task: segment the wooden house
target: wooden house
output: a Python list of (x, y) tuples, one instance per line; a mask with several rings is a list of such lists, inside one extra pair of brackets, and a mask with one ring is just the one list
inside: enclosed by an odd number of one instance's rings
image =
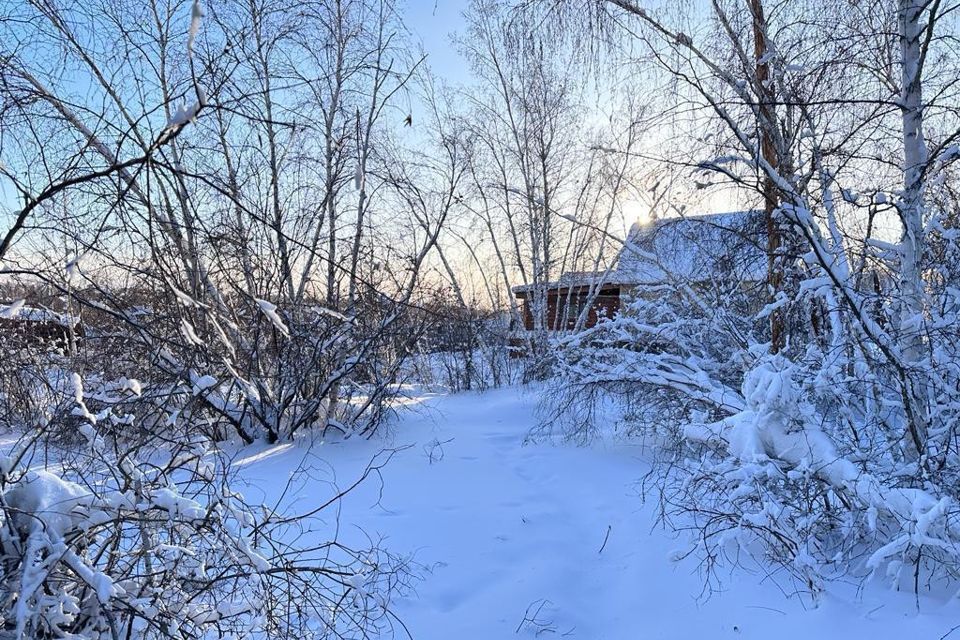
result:
[[(708, 287), (719, 279), (734, 279), (746, 286), (764, 282), (767, 268), (766, 239), (763, 211), (743, 211), (663, 219), (633, 225), (613, 266), (605, 271), (564, 273), (557, 281), (541, 285), (544, 328), (549, 332), (569, 331), (577, 328), (582, 311), (586, 310), (579, 328), (590, 328), (605, 318), (611, 318), (620, 312), (634, 296), (655, 297), (671, 287), (681, 284), (695, 288)], [(536, 288), (531, 283), (512, 288), (521, 305), (525, 331), (535, 328)]]

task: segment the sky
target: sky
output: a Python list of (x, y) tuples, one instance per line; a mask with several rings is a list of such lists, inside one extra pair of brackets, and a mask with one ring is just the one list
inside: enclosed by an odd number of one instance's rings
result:
[(463, 21), (462, 13), (468, 5), (468, 0), (407, 0), (404, 21), (413, 34), (415, 39), (419, 41), (428, 57), (427, 62), (436, 74), (451, 82), (460, 82), (466, 80), (468, 72), (466, 63), (451, 43), (451, 35), (462, 29)]
[[(427, 63), (434, 73), (444, 81), (451, 84), (465, 83), (469, 81), (469, 67), (452, 42), (453, 35), (462, 32), (464, 25), (463, 13), (468, 7), (470, 0), (407, 0), (403, 17), (406, 25), (427, 56)], [(638, 202), (626, 203), (625, 212), (628, 219), (624, 231), (633, 221), (649, 219), (649, 210), (646, 205)]]

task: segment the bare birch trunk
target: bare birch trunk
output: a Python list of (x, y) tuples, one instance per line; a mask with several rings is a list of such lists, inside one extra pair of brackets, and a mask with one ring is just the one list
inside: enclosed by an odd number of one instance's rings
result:
[[(900, 245), (901, 262), (900, 275), (901, 294), (899, 318), (899, 333), (902, 345), (905, 366), (909, 368), (919, 365), (923, 357), (923, 346), (921, 332), (924, 310), (924, 289), (921, 271), (923, 252), (924, 173), (928, 157), (923, 132), (923, 112), (922, 79), (924, 48), (921, 41), (924, 28), (921, 20), (926, 4), (919, 0), (899, 0), (898, 15), (901, 62), (901, 100), (902, 138), (904, 155), (903, 174), (904, 188), (898, 208), (903, 226), (903, 233)], [(923, 454), (928, 420), (924, 385), (914, 380), (907, 391), (910, 397), (905, 402), (909, 424), (909, 437), (918, 456)]]

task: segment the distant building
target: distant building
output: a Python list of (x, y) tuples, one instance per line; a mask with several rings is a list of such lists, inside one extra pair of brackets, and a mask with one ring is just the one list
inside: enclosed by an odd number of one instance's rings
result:
[[(566, 331), (574, 329), (582, 311), (588, 308), (583, 324), (584, 328), (592, 327), (602, 318), (615, 316), (632, 296), (657, 297), (665, 285), (684, 284), (696, 288), (708, 286), (714, 281), (735, 279), (745, 284), (763, 282), (767, 273), (766, 237), (765, 222), (761, 210), (662, 219), (633, 225), (613, 267), (606, 271), (564, 273), (558, 280), (544, 285), (546, 300), (544, 327), (549, 331)], [(534, 329), (534, 285), (526, 284), (512, 288), (514, 295), (521, 301), (525, 330)]]
[(31, 345), (47, 346), (57, 348), (65, 348), (73, 345), (73, 341), (84, 336), (84, 330), (79, 318), (45, 309), (21, 305), (10, 317), (0, 317), (0, 342), (5, 346), (18, 348)]

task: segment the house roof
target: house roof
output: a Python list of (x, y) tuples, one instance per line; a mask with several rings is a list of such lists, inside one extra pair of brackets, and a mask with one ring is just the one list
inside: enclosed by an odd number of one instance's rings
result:
[[(547, 289), (599, 286), (661, 284), (677, 281), (702, 282), (721, 277), (733, 277), (743, 281), (764, 281), (767, 272), (766, 231), (763, 211), (749, 210), (658, 219), (644, 224), (636, 223), (632, 226), (614, 268), (608, 271), (584, 272), (566, 272), (557, 280), (544, 284)], [(529, 293), (534, 287), (531, 283), (511, 288), (515, 294)]]
[[(611, 286), (619, 284), (616, 272), (612, 270), (608, 273), (601, 271), (586, 271), (566, 272), (561, 275), (559, 279), (543, 284), (545, 289), (563, 289), (579, 287), (606, 286)], [(517, 294), (528, 293), (534, 289), (534, 284), (525, 284), (512, 287), (512, 291)]]
[(622, 283), (637, 284), (658, 284), (679, 280), (703, 282), (718, 277), (733, 277), (745, 281), (759, 281), (765, 278), (767, 268), (765, 223), (762, 211), (741, 211), (655, 220), (646, 224), (634, 224), (621, 251), (613, 277)]

